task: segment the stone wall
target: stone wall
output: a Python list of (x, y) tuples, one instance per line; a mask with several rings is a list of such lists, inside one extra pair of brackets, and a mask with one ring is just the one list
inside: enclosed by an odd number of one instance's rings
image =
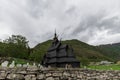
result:
[(17, 68), (9, 68), (5, 67), (7, 68), (3, 67), (5, 68), (0, 68), (0, 80), (120, 80), (120, 71), (103, 71), (95, 70), (79, 69), (66, 69), (60, 68), (62, 69), (58, 68), (60, 69), (46, 69), (48, 68), (41, 69), (37, 67), (31, 67), (25, 68), (21, 67)]

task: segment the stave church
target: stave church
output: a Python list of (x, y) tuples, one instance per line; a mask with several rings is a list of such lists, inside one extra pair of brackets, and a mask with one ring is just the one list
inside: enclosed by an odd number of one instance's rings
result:
[(65, 44), (63, 45), (60, 40), (59, 41), (56, 33), (57, 32), (55, 32), (53, 40), (51, 44), (51, 45), (47, 51), (47, 52), (44, 56), (42, 61), (42, 65), (46, 67), (50, 67), (49, 66), (51, 67), (64, 68), (69, 65), (70, 66), (73, 68), (79, 68), (80, 67), (80, 63), (76, 58), (74, 54), (73, 50), (69, 45)]

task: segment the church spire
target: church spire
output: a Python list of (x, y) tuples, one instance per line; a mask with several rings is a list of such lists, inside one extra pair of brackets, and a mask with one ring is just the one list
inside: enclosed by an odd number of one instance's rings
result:
[(55, 39), (53, 40), (58, 39), (56, 31), (56, 30), (55, 28), (54, 38)]
[(53, 41), (53, 45), (56, 45), (59, 41), (57, 36), (56, 29), (55, 30)]
[(54, 38), (57, 38), (56, 29), (55, 30)]

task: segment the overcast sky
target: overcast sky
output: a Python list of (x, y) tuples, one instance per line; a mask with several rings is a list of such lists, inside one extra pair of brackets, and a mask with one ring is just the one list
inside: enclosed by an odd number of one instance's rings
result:
[(35, 46), (36, 44), (53, 38), (54, 32), (56, 28), (58, 35), (59, 33), (59, 38), (62, 38), (63, 40), (70, 39), (77, 39), (90, 44), (93, 45), (106, 44), (111, 43), (115, 43), (120, 42), (120, 0), (0, 0), (0, 39), (2, 40), (13, 34), (19, 34), (24, 36), (31, 42), (29, 43), (31, 47)]

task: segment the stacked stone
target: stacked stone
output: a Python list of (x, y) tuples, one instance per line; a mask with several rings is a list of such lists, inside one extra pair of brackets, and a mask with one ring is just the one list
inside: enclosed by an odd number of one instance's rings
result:
[(65, 69), (63, 68), (59, 69), (61, 68), (57, 69), (50, 69), (46, 68), (42, 69), (35, 66), (30, 66), (32, 67), (28, 67), (24, 68), (26, 67), (22, 68), (24, 67), (18, 68), (0, 68), (0, 80), (120, 80), (120, 71), (111, 71), (113, 70), (107, 71), (96, 70), (80, 69)]

